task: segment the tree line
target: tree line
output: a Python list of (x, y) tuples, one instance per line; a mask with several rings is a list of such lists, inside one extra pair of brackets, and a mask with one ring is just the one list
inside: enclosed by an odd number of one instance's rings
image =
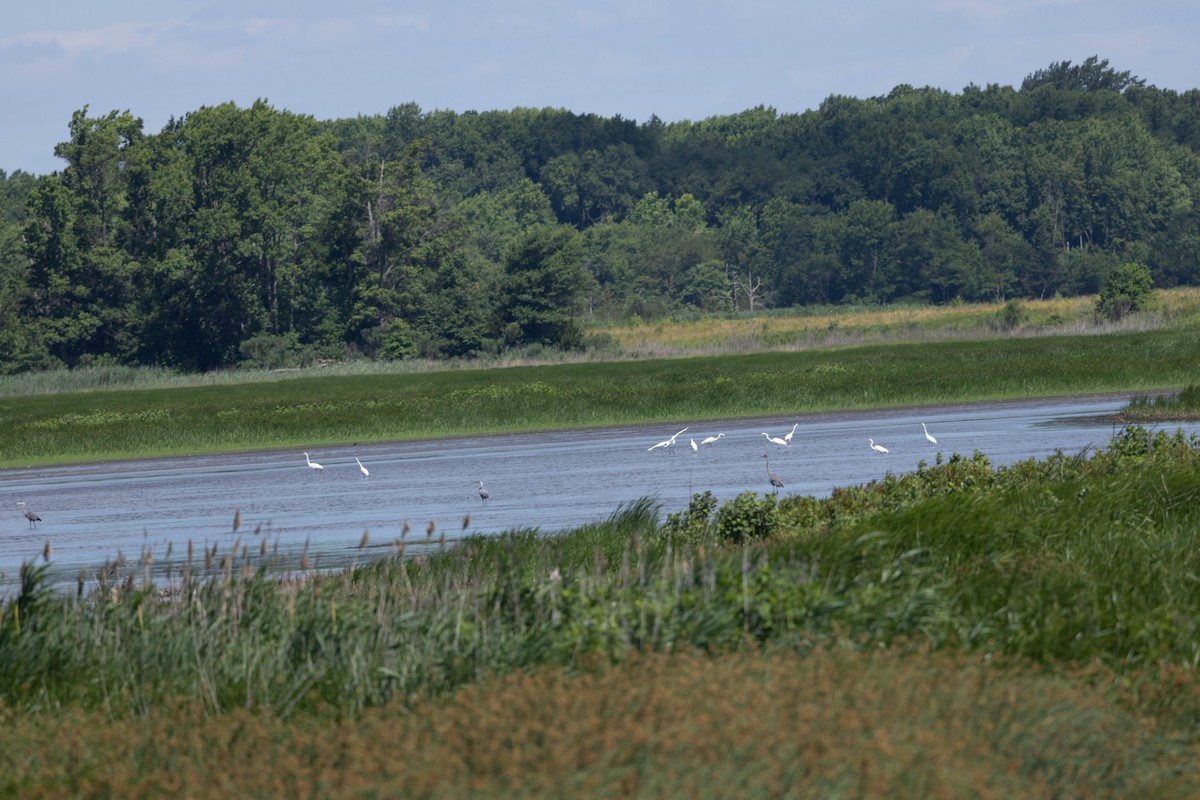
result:
[(548, 108), (459, 113), (402, 104), (381, 115), (324, 121), (258, 103), (202, 107), (150, 134), (130, 111), (76, 111), (55, 154), (65, 165), (50, 176), (0, 172), (0, 371), (105, 363), (153, 364), (191, 370), (353, 356), (387, 359), (469, 357), (525, 347), (583, 348), (589, 322), (658, 318), (683, 311), (724, 312), (816, 304), (974, 301), (1096, 292), (1121, 264), (1144, 264), (1159, 287), (1200, 281), (1200, 90), (1160, 90), (1094, 56), (1079, 64), (1060, 62), (1026, 76), (1020, 87), (967, 85), (960, 93), (901, 85), (880, 98), (829, 97), (816, 109), (794, 114), (763, 107), (694, 122), (635, 121)]

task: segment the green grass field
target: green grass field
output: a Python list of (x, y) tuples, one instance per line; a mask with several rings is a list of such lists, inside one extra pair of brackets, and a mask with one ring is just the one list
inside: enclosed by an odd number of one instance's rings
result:
[(1048, 396), (1174, 390), (1193, 382), (1200, 359), (1200, 338), (1190, 326), (1137, 333), (863, 345), (819, 350), (647, 360), (631, 360), (412, 373), (299, 377), (283, 380), (160, 388), (127, 388), (0, 397), (0, 466), (108, 459), (616, 425)]

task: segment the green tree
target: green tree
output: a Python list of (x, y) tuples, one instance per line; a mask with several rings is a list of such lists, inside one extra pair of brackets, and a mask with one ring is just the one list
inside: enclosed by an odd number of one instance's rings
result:
[(1118, 71), (1110, 67), (1107, 59), (1100, 60), (1096, 55), (1087, 58), (1082, 64), (1074, 65), (1069, 61), (1053, 62), (1048, 68), (1040, 69), (1025, 77), (1021, 86), (1021, 91), (1030, 91), (1041, 87), (1084, 92), (1095, 92), (1099, 91), (1122, 92), (1131, 87), (1141, 87), (1145, 85), (1145, 81), (1132, 75), (1130, 71)]
[(1096, 305), (1096, 314), (1110, 320), (1119, 320), (1128, 313), (1145, 308), (1153, 295), (1154, 283), (1149, 267), (1142, 263), (1134, 262), (1127, 262), (1117, 266), (1102, 287)]
[(9, 175), (0, 169), (0, 374), (11, 374), (44, 365), (47, 355), (41, 345), (32, 317), (22, 312), (29, 295), (29, 264), (23, 240), (23, 232), (28, 220), (28, 202), (39, 183), (33, 175), (19, 171)]
[(130, 253), (128, 177), (145, 156), (140, 121), (127, 112), (91, 118), (85, 108), (72, 115), (69, 140), (55, 147), (55, 154), (67, 162), (62, 172), (41, 180), (30, 201), (30, 216), (24, 238), (30, 264), (28, 309), (50, 354), (62, 363), (73, 366), (97, 358), (119, 360), (130, 357), (137, 349), (131, 323), (136, 300), (137, 263)]
[(583, 268), (583, 251), (581, 236), (569, 226), (538, 226), (525, 233), (510, 249), (505, 257), (505, 270), (498, 313), (504, 342), (509, 345), (539, 344), (569, 349), (582, 347), (582, 329), (579, 321), (587, 276)]

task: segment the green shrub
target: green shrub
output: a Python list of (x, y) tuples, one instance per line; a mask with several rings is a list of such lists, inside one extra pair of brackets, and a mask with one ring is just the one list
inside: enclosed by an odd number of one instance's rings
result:
[(669, 514), (662, 530), (678, 540), (691, 543), (697, 543), (707, 538), (712, 530), (712, 515), (717, 506), (717, 498), (707, 489), (703, 494), (693, 494), (686, 511)]
[(1153, 294), (1154, 282), (1148, 266), (1137, 262), (1128, 262), (1117, 266), (1102, 288), (1096, 304), (1096, 312), (1099, 317), (1116, 321), (1131, 312), (1145, 308)]
[(716, 522), (717, 535), (721, 540), (740, 544), (747, 541), (766, 538), (776, 530), (778, 523), (778, 511), (775, 495), (766, 495), (760, 499), (754, 491), (745, 491), (733, 500), (723, 504), (717, 513)]

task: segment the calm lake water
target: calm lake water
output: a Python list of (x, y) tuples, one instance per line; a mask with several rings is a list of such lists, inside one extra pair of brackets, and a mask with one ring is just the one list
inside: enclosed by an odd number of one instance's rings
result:
[[(647, 496), (658, 500), (664, 514), (684, 509), (692, 493), (711, 489), (721, 502), (747, 490), (770, 492), (763, 455), (784, 484), (783, 493), (825, 496), (833, 489), (915, 469), (922, 459), (932, 464), (937, 454), (984, 452), (995, 466), (1060, 450), (1069, 454), (1105, 446), (1116, 429), (1094, 419), (1124, 407), (1126, 398), (988, 404), (698, 423), (679, 435), (673, 448), (647, 449), (685, 426), (634, 427), (310, 449), (309, 456), (325, 468), (310, 470), (300, 450), (22, 469), (0, 470), (0, 507), (9, 509), (0, 522), (0, 598), (11, 593), (22, 562), (41, 559), (47, 541), (52, 547), (51, 567), (57, 581), (74, 583), (81, 569), (91, 574), (107, 560), (152, 552), (161, 569), (169, 548), (178, 562), (191, 542), (198, 553), (214, 544), (225, 552), (237, 541), (258, 548), (264, 536), (272, 547), (294, 554), (307, 547), (310, 566), (337, 567), (386, 553), (408, 524), (410, 545), (522, 528), (552, 531), (605, 518), (623, 505)], [(32, 529), (15, 503), (23, 501), (44, 520)], [(781, 438), (799, 422), (789, 447), (770, 444), (762, 433)], [(690, 443), (718, 433), (725, 437), (693, 453)], [(867, 438), (890, 449), (886, 456), (870, 449)], [(476, 491), (483, 480), (491, 498), (484, 504)], [(1200, 424), (1163, 425), (1199, 433)], [(926, 441), (921, 423), (939, 440), (937, 446)], [(364, 478), (355, 456), (371, 471)], [(371, 546), (359, 549), (365, 532)]]

